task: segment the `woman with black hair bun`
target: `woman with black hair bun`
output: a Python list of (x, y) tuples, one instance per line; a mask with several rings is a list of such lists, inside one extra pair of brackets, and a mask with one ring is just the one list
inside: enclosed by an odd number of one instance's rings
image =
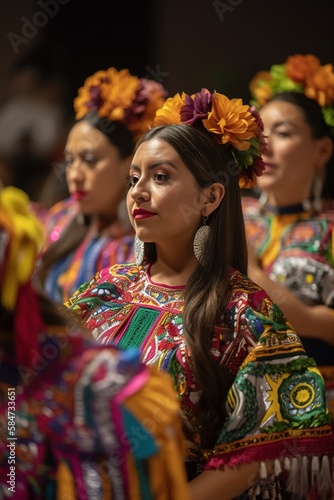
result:
[(71, 198), (59, 202), (51, 208), (44, 222), (47, 238), (45, 249), (39, 262), (36, 277), (43, 291), (51, 298), (59, 303), (63, 302), (84, 282), (104, 267), (120, 262), (127, 262), (133, 260), (133, 242), (134, 234), (126, 212), (124, 199), (127, 185), (127, 173), (136, 140), (147, 130), (152, 122), (156, 109), (162, 104), (166, 96), (166, 92), (162, 85), (154, 81), (131, 75), (127, 69), (118, 71), (114, 68), (110, 68), (105, 71), (99, 71), (86, 79), (84, 86), (80, 88), (74, 103), (76, 122), (69, 133), (64, 151), (67, 183)]

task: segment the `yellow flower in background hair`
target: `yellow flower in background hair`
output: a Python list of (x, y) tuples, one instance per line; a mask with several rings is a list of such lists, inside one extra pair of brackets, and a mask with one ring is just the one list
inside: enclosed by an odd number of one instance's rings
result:
[(109, 120), (120, 122), (132, 132), (136, 141), (152, 124), (156, 110), (161, 107), (166, 97), (167, 93), (163, 86), (156, 81), (131, 75), (127, 69), (123, 69), (119, 71), (116, 68), (112, 67), (104, 71), (98, 71), (86, 79), (83, 86), (78, 90), (78, 95), (74, 100), (74, 104), (75, 116), (77, 120), (82, 119), (88, 112), (95, 112), (100, 116)]
[(12, 310), (15, 306), (18, 290), (21, 285), (27, 283), (30, 279), (35, 266), (35, 260), (43, 241), (43, 229), (41, 224), (35, 215), (30, 211), (29, 204), (29, 198), (26, 193), (14, 187), (10, 186), (0, 191), (0, 232), (2, 226), (9, 237), (9, 253), (6, 259), (4, 273), (1, 286), (2, 291), (1, 296), (1, 303), (8, 309)]

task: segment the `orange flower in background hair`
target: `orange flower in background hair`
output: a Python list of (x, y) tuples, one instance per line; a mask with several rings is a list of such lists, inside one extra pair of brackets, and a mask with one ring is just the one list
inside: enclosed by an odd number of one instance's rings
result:
[(112, 67), (104, 71), (98, 71), (86, 79), (83, 86), (78, 90), (78, 95), (74, 100), (75, 117), (78, 120), (85, 116), (88, 112), (96, 112), (99, 116), (104, 117), (112, 121), (117, 121), (121, 123), (133, 133), (135, 139), (147, 131), (152, 123), (156, 110), (160, 107), (166, 98), (167, 92), (162, 85), (153, 80), (146, 79), (131, 75), (127, 69), (118, 71), (116, 68)]
[(84, 86), (79, 89), (78, 96), (74, 101), (74, 108), (76, 112), (76, 119), (79, 119), (91, 111), (98, 111), (101, 117), (105, 117), (111, 120), (120, 120), (124, 118), (126, 109), (130, 107), (135, 97), (139, 84), (139, 79), (131, 75), (126, 68), (118, 72), (115, 68), (110, 68), (106, 71), (99, 71), (85, 80)]
[(313, 55), (301, 55), (297, 54), (288, 58), (285, 64), (285, 72), (287, 77), (294, 81), (298, 83), (304, 83), (320, 66), (320, 60)]
[(314, 99), (318, 102), (320, 106), (330, 106), (334, 101), (334, 73), (332, 64), (326, 64), (328, 65), (321, 66), (311, 75), (308, 78), (305, 85), (305, 94), (310, 98)]
[(278, 65), (272, 65), (269, 72), (265, 71), (259, 72), (251, 79), (249, 87), (252, 97), (252, 103), (258, 108), (264, 105), (269, 99), (277, 94), (284, 92), (295, 92), (302, 93), (309, 98), (315, 100), (322, 109), (323, 117), (334, 136), (334, 69), (332, 64), (321, 65), (320, 60), (315, 56), (311, 54), (304, 55), (296, 54), (287, 58), (285, 63)]
[(145, 79), (140, 79), (140, 87), (130, 109), (129, 110), (127, 119), (128, 127), (133, 133), (136, 138), (148, 131), (152, 124), (157, 110), (163, 105), (167, 94), (162, 85), (153, 80)]
[(271, 77), (270, 73), (267, 71), (260, 71), (253, 77), (251, 81), (249, 86), (251, 94), (252, 94), (258, 103), (259, 106), (261, 106), (270, 99), (272, 95), (272, 91), (270, 83)]
[(255, 108), (243, 104), (241, 99), (230, 99), (226, 96), (216, 92), (211, 93), (204, 87), (200, 92), (190, 95), (183, 93), (167, 99), (161, 109), (157, 111), (154, 126), (175, 124), (194, 125), (200, 127), (210, 133), (218, 143), (229, 147), (235, 161), (241, 167), (240, 182), (242, 186), (254, 186), (256, 179), (256, 175), (261, 175), (264, 168), (261, 154), (265, 146), (263, 134), (263, 126), (259, 115)]

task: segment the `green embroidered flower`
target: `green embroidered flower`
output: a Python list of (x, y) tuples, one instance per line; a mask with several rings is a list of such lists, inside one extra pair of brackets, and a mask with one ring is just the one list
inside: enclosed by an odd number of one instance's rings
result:
[(284, 380), (279, 389), (279, 397), (282, 406), (281, 411), (283, 418), (290, 420), (303, 420), (313, 415), (316, 415), (320, 408), (324, 406), (323, 391), (323, 381), (317, 372), (312, 371), (308, 371), (301, 375), (292, 374), (291, 376)]

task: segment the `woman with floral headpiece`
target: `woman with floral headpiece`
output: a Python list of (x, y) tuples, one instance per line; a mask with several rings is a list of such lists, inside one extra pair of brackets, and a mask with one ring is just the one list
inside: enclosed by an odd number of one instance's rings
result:
[(67, 183), (71, 197), (56, 204), (50, 211), (45, 223), (47, 238), (44, 254), (39, 264), (38, 278), (43, 289), (48, 296), (60, 303), (64, 301), (84, 282), (94, 275), (96, 271), (113, 264), (133, 260), (133, 230), (129, 221), (124, 203), (127, 182), (126, 176), (133, 152), (135, 142), (151, 125), (155, 112), (162, 104), (166, 96), (166, 92), (162, 85), (152, 80), (131, 75), (127, 69), (117, 70), (112, 67), (104, 71), (99, 71), (85, 80), (84, 86), (80, 88), (74, 103), (76, 122), (69, 133), (64, 153)]
[(0, 191), (0, 497), (16, 500), (55, 499), (89, 500), (93, 499), (160, 500), (188, 500), (188, 493), (183, 459), (184, 449), (179, 405), (170, 378), (153, 367), (144, 366), (140, 360), (138, 350), (120, 350), (111, 345), (103, 346), (97, 344), (86, 329), (57, 308), (50, 300), (35, 291), (31, 283), (31, 277), (43, 235), (42, 226), (30, 209), (28, 195), (17, 188), (10, 186)]
[(130, 168), (127, 204), (130, 219), (136, 231), (135, 251), (136, 263), (114, 265), (96, 274), (93, 280), (83, 285), (66, 304), (67, 308), (85, 324), (100, 343), (111, 343), (123, 348), (130, 346), (139, 347), (144, 363), (157, 366), (171, 376), (182, 407), (184, 433), (187, 445), (186, 464), (192, 500), (204, 500), (242, 498), (285, 498), (288, 494), (304, 499), (310, 490), (316, 499), (331, 494), (331, 463), (334, 447), (332, 414), (326, 409), (323, 379), (313, 359), (308, 357), (298, 337), (279, 308), (262, 289), (247, 277), (247, 249), (239, 185), (251, 186), (263, 169), (261, 154), (264, 144), (262, 123), (257, 112), (239, 99), (231, 99), (220, 93), (203, 89), (194, 95), (178, 94), (168, 99), (156, 115), (153, 128), (138, 141)]
[(252, 257), (250, 276), (265, 289), (280, 306), (301, 338), (307, 353), (315, 359), (326, 381), (328, 403), (334, 414), (334, 153), (333, 143), (334, 133), (334, 70), (331, 64), (321, 65), (319, 59), (312, 55), (292, 55), (284, 64), (272, 66), (269, 72), (259, 72), (250, 83), (253, 102), (260, 111), (266, 137), (266, 147), (263, 157), (265, 168), (263, 176), (259, 178), (258, 189), (261, 194), (259, 200), (247, 196), (243, 199), (247, 233)]

